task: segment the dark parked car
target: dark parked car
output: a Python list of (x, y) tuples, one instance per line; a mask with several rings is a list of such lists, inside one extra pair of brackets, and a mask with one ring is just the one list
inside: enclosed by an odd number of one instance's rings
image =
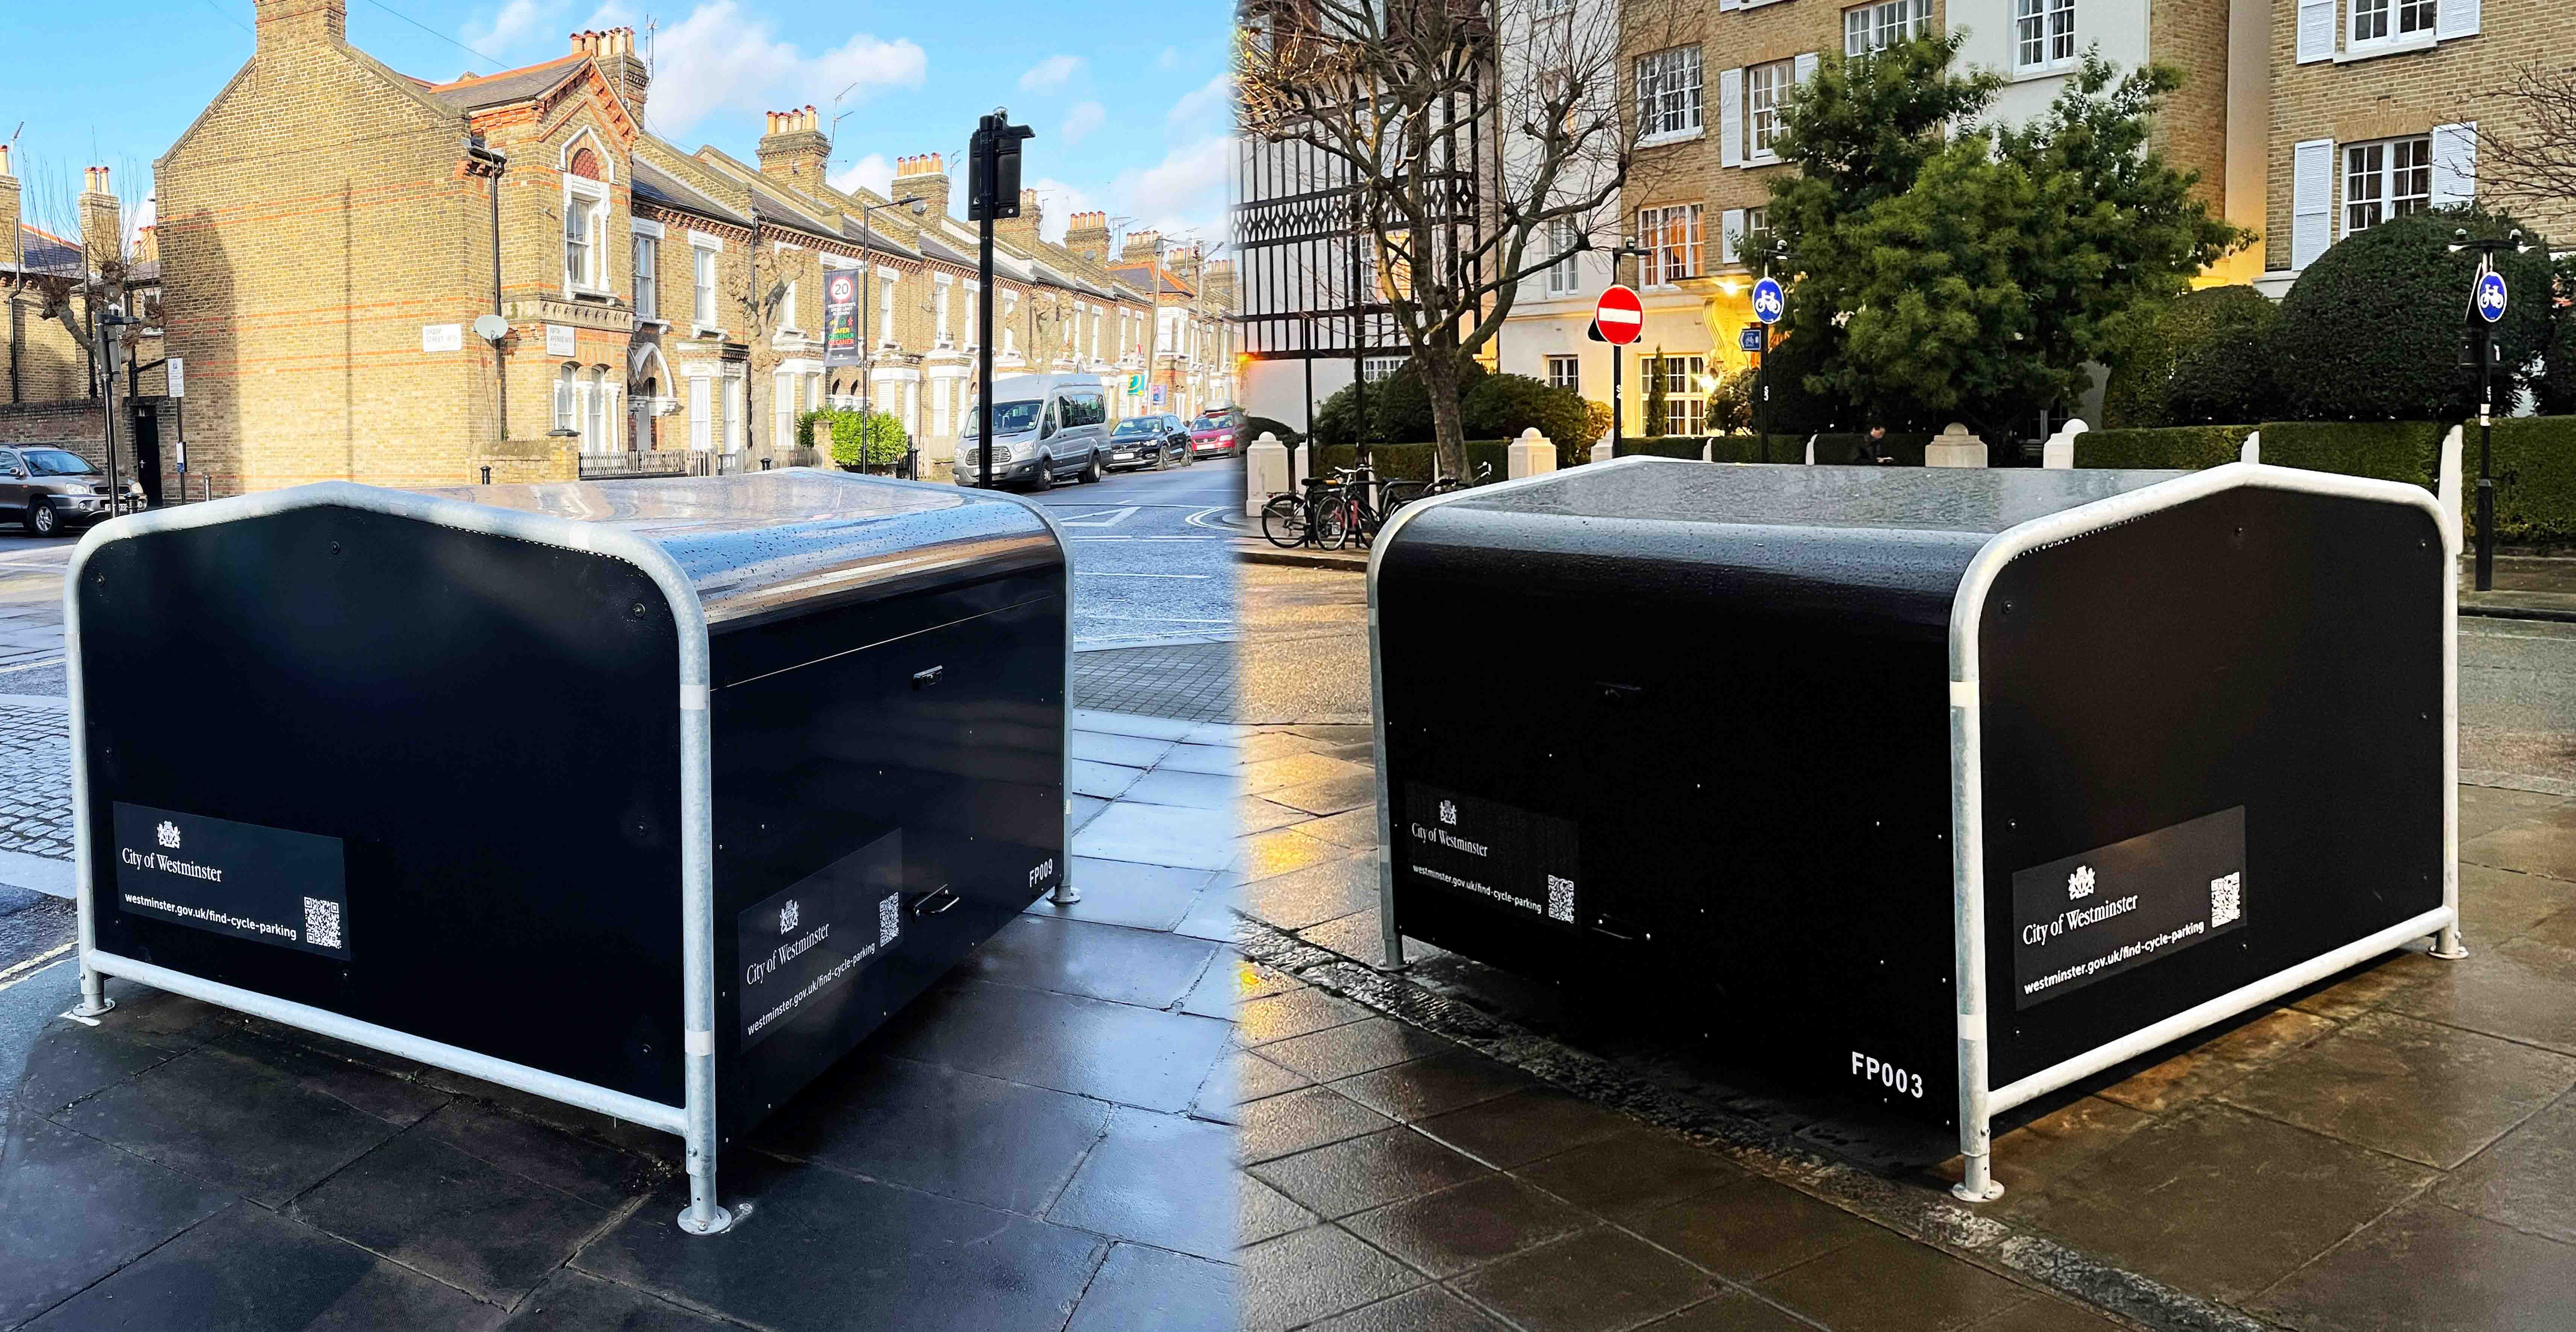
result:
[(1247, 415), (1237, 408), (1219, 408), (1202, 413), (1190, 423), (1192, 450), (1196, 456), (1231, 456), (1239, 453), (1244, 442), (1240, 436)]
[[(53, 536), (72, 526), (86, 525), (110, 516), (108, 479), (76, 452), (51, 445), (0, 447), (0, 522), (15, 518), (30, 535)], [(114, 507), (116, 512), (134, 512), (146, 507), (140, 482), (127, 480), (123, 502)]]
[(1187, 427), (1177, 416), (1168, 413), (1135, 416), (1120, 421), (1110, 435), (1108, 466), (1112, 471), (1157, 466), (1158, 450), (1163, 464), (1186, 466), (1192, 461), (1191, 436)]

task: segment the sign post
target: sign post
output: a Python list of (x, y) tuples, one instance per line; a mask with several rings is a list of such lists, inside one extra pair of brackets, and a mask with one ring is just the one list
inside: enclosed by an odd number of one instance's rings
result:
[(166, 391), (173, 403), (174, 429), (179, 503), (186, 503), (188, 462), (187, 443), (184, 428), (184, 357), (171, 356), (165, 359)]
[(2503, 274), (2494, 269), (2492, 250), (2482, 254), (2472, 292), (2472, 308), (2479, 322), (2473, 326), (2480, 381), (2479, 419), (2480, 431), (2480, 472), (2476, 494), (2477, 539), (2475, 569), (2475, 590), (2490, 591), (2493, 583), (2494, 527), (2494, 491), (2491, 467), (2492, 379), (2497, 355), (2493, 332), (2505, 313), (2509, 302), (2508, 286)]
[(978, 396), (979, 485), (992, 486), (994, 390), (992, 373), (994, 292), (993, 271), (994, 220), (1020, 216), (1021, 142), (1034, 136), (1027, 126), (1009, 124), (1007, 109), (983, 116), (971, 139), (968, 219), (979, 223), (979, 305)]
[(1596, 311), (1589, 335), (1612, 345), (1612, 444), (1614, 458), (1622, 438), (1623, 422), (1622, 347), (1635, 341), (1642, 334), (1642, 303), (1637, 291), (1625, 285), (1615, 283), (1604, 290), (1596, 305)]
[(1785, 290), (1776, 279), (1766, 276), (1756, 283), (1751, 294), (1751, 305), (1759, 324), (1759, 361), (1757, 368), (1754, 429), (1757, 437), (1766, 435), (1769, 422), (1768, 403), (1768, 365), (1773, 329), (1785, 313)]

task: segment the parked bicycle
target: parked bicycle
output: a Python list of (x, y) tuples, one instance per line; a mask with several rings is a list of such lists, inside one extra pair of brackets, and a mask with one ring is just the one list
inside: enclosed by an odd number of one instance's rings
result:
[[(1376, 484), (1372, 468), (1335, 468), (1330, 476), (1307, 477), (1302, 494), (1278, 493), (1264, 505), (1263, 533), (1274, 544), (1286, 549), (1305, 545), (1330, 550), (1355, 542), (1360, 549), (1367, 549), (1392, 515), (1405, 504), (1461, 489), (1465, 483), (1455, 476), (1426, 481), (1399, 481)], [(1490, 478), (1490, 463), (1478, 467), (1478, 484)]]

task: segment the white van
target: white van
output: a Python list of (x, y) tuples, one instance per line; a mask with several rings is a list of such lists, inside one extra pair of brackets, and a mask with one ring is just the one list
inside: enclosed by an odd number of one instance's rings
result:
[[(1100, 374), (1022, 374), (999, 377), (995, 380), (993, 482), (996, 486), (1025, 484), (1042, 491), (1059, 480), (1099, 481), (1104, 473), (1108, 450), (1110, 390)], [(971, 487), (982, 483), (979, 404), (971, 394), (955, 463), (954, 480)]]

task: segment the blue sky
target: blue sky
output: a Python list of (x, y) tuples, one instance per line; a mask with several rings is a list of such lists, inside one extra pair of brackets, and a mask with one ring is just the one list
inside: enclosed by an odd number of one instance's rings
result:
[[(960, 152), (976, 117), (1001, 104), (1038, 134), (1026, 147), (1025, 182), (1043, 192), (1050, 235), (1071, 211), (1097, 209), (1169, 231), (1221, 235), (1230, 105), (1224, 89), (1229, 7), (1214, 0), (940, 0), (896, 6), (807, 3), (802, 0), (683, 0), (664, 9), (644, 0), (495, 0), (467, 5), (416, 0), (348, 0), (350, 41), (396, 69), (436, 81), (554, 58), (575, 29), (656, 24), (655, 73), (646, 116), (654, 131), (689, 149), (707, 143), (751, 161), (765, 111), (814, 104), (827, 121), (840, 114), (832, 161), (836, 180), (881, 186), (899, 155)], [(43, 58), (13, 61), (0, 109), (0, 140), (24, 121), (15, 153), (32, 222), (77, 188), (82, 166), (100, 162), (115, 169), (119, 193), (138, 202), (148, 190), (149, 166), (251, 54), (251, 0), (158, 0), (145, 6), (43, 5), (12, 17), (13, 46)]]

